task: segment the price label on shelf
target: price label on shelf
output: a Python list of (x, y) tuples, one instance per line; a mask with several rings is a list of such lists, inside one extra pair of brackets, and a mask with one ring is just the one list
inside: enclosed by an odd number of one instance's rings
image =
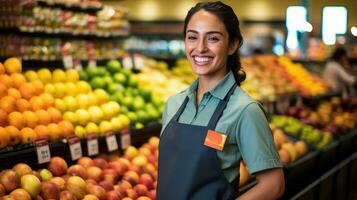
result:
[(87, 142), (88, 156), (98, 155), (97, 154), (99, 153), (98, 140), (96, 136), (96, 134), (88, 134), (87, 137)]
[(74, 67), (73, 59), (72, 56), (68, 55), (64, 56), (63, 57), (63, 62), (65, 69), (69, 69)]
[(82, 67), (81, 60), (80, 59), (76, 59), (74, 62), (74, 69), (78, 71), (82, 70), (83, 68)]
[(72, 136), (68, 138), (68, 140), (71, 156), (72, 160), (76, 160), (82, 157), (82, 149), (81, 147), (80, 138), (76, 136)]
[(123, 128), (121, 131), (121, 147), (123, 150), (127, 148), (131, 145), (131, 140), (130, 127), (125, 127), (127, 128)]
[(105, 134), (107, 147), (109, 152), (110, 152), (114, 151), (118, 149), (118, 145), (114, 132), (108, 132)]
[(41, 164), (46, 163), (50, 161), (51, 156), (49, 147), (48, 142), (46, 139), (35, 140), (36, 151), (37, 153), (38, 163)]
[(95, 67), (97, 66), (96, 60), (92, 60), (94, 59), (90, 60), (89, 59), (88, 66)]

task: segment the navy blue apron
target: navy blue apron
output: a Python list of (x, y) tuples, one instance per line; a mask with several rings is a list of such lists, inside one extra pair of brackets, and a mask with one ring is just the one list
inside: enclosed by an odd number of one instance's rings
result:
[(188, 101), (187, 96), (177, 112), (170, 121), (166, 127), (160, 139), (159, 150), (158, 182), (157, 195), (157, 200), (228, 200), (235, 199), (238, 193), (239, 177), (234, 182), (234, 188), (226, 179), (222, 171), (216, 150), (210, 147), (205, 146), (204, 143), (208, 130), (215, 130), (216, 125), (226, 106), (230, 97), (237, 85), (234, 84), (225, 97), (217, 106), (215, 111), (210, 120), (207, 127), (180, 123), (178, 121), (179, 117), (182, 113)]

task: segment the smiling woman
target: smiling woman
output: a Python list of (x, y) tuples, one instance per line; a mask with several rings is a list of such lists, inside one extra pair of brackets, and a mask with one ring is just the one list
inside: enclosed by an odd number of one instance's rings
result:
[[(186, 17), (184, 29), (186, 55), (191, 65), (193, 72), (200, 76), (187, 89), (169, 98), (163, 114), (163, 126), (159, 150), (158, 184), (157, 195), (159, 200), (178, 200), (191, 199), (195, 200), (224, 199), (277, 199), (284, 190), (284, 179), (279, 158), (274, 145), (266, 117), (261, 105), (246, 94), (239, 86), (245, 78), (245, 74), (241, 69), (239, 50), (243, 40), (240, 30), (238, 19), (231, 7), (220, 2), (209, 2), (207, 3), (199, 3), (189, 11)], [(255, 174), (258, 183), (253, 188), (238, 198), (239, 173), (239, 166), (242, 159), (246, 164), (250, 173)]]

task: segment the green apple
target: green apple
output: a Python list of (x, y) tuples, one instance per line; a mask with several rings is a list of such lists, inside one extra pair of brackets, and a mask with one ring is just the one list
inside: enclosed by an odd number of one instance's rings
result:
[(27, 191), (31, 196), (33, 198), (34, 198), (40, 193), (41, 189), (41, 183), (39, 179), (34, 175), (30, 174), (28, 174), (21, 177), (21, 187)]
[(47, 169), (40, 169), (39, 172), (42, 180), (45, 181), (52, 179), (53, 175), (52, 175), (51, 171), (50, 171)]

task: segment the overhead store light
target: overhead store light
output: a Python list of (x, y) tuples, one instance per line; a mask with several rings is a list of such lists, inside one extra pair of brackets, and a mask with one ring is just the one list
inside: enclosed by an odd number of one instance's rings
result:
[(353, 26), (351, 29), (351, 31), (352, 35), (356, 37), (357, 35), (357, 27)]
[(286, 44), (288, 49), (294, 49), (298, 48), (299, 44), (298, 36), (298, 32), (301, 32), (312, 31), (312, 26), (311, 24), (307, 22), (307, 11), (305, 7), (301, 6), (290, 6), (287, 8), (286, 15), (286, 26), (288, 31)]
[(336, 41), (336, 35), (339, 34), (345, 34), (347, 30), (347, 20), (348, 12), (346, 7), (342, 6), (326, 6), (323, 8), (322, 23), (322, 39), (325, 44), (330, 45), (334, 45)]

